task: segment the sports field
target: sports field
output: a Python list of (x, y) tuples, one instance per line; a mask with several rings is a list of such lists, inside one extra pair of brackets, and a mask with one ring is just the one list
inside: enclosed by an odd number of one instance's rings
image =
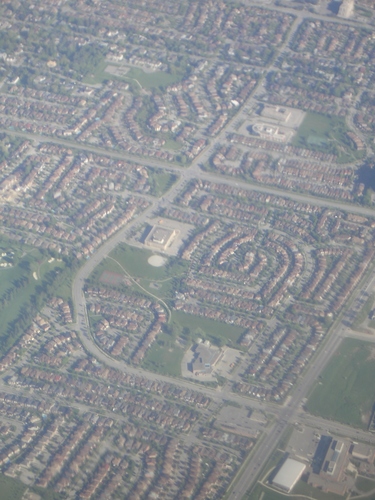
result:
[(367, 428), (375, 400), (375, 345), (371, 343), (352, 339), (345, 339), (340, 346), (319, 379), (308, 400), (306, 407), (310, 413), (341, 422), (348, 425), (365, 429)]

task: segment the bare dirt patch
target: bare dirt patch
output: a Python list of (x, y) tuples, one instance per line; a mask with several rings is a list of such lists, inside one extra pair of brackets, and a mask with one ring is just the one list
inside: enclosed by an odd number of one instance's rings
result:
[(166, 258), (158, 255), (151, 255), (153, 256), (149, 257), (148, 262), (151, 266), (156, 267), (160, 267), (164, 266), (167, 260)]
[(117, 286), (123, 283), (124, 281), (124, 275), (122, 274), (117, 273), (109, 271), (103, 271), (99, 279), (100, 282), (107, 285), (113, 286)]

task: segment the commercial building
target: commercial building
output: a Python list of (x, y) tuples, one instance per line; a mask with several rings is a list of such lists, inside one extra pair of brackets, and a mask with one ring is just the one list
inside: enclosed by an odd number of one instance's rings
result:
[(288, 458), (284, 463), (272, 481), (273, 485), (278, 488), (289, 493), (293, 488), (302, 475), (306, 468), (305, 464), (296, 460)]

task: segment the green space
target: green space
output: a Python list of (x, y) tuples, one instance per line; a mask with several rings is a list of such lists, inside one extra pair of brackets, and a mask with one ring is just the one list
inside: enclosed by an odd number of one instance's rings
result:
[(181, 143), (173, 139), (167, 139), (164, 145), (164, 148), (167, 149), (174, 151), (177, 151), (181, 149)]
[(343, 117), (329, 116), (312, 112), (307, 112), (304, 119), (292, 141), (292, 145), (313, 150), (337, 155), (339, 162), (344, 163), (357, 160), (365, 156), (365, 151), (356, 150), (355, 145), (347, 135), (350, 130), (347, 126)]
[(0, 242), (0, 253), (7, 253), (0, 258), (2, 262), (10, 262), (12, 267), (0, 268), (0, 352), (6, 352), (17, 340), (28, 327), (35, 315), (52, 296), (59, 296), (71, 302), (71, 282), (75, 266), (68, 258), (64, 260), (55, 258), (48, 252), (24, 246), (1, 237)]
[(306, 497), (313, 498), (317, 500), (343, 500), (344, 497), (340, 495), (332, 493), (326, 493), (320, 490), (309, 485), (305, 481), (300, 480), (292, 490), (293, 495), (299, 495), (297, 494), (304, 495), (306, 499)]
[[(285, 500), (289, 497), (288, 496), (281, 493), (276, 492), (260, 484), (258, 484), (255, 488), (251, 493), (251, 494), (246, 497), (244, 497), (248, 500)], [(294, 498), (298, 500), (298, 497), (292, 497)]]
[(360, 15), (370, 18), (371, 18), (373, 14), (372, 13), (371, 11), (362, 7), (360, 7), (356, 5), (355, 8), (355, 12)]
[(83, 83), (91, 85), (100, 84), (104, 82), (106, 80), (116, 79), (116, 77), (115, 76), (110, 74), (110, 73), (105, 72), (105, 68), (108, 66), (108, 62), (104, 60), (103, 60), (96, 66), (94, 70), (83, 79)]
[(229, 325), (225, 323), (202, 317), (189, 314), (179, 311), (172, 311), (172, 327), (175, 325), (183, 330), (183, 337), (194, 340), (199, 337), (204, 340), (208, 340), (215, 345), (221, 346), (226, 344), (238, 348), (237, 342), (244, 332), (243, 328), (233, 325)]
[(363, 476), (358, 476), (356, 480), (356, 481), (355, 485), (358, 490), (364, 493), (367, 493), (373, 490), (375, 490), (375, 481), (371, 479), (367, 478)]
[(172, 319), (170, 323), (164, 326), (164, 332), (158, 335), (157, 339), (146, 353), (143, 364), (144, 368), (166, 375), (177, 376), (181, 376), (180, 366), (185, 351), (197, 338), (207, 339), (213, 344), (219, 346), (227, 345), (235, 347), (239, 338), (244, 332), (242, 328), (178, 311), (172, 311)]
[(164, 333), (160, 333), (157, 337), (157, 339), (146, 353), (142, 366), (146, 369), (157, 372), (164, 375), (168, 375), (177, 377), (181, 376), (181, 364), (184, 353), (184, 349), (177, 343), (171, 335)]
[(146, 72), (141, 69), (137, 68), (131, 68), (126, 75), (126, 79), (132, 79), (136, 81), (140, 84), (143, 89), (149, 90), (154, 88), (167, 86), (177, 82), (181, 81), (184, 75), (181, 73), (177, 72), (173, 74), (163, 71), (154, 71)]
[(351, 426), (366, 429), (368, 424), (375, 400), (375, 345), (354, 339), (345, 339), (340, 346), (316, 384), (308, 400), (306, 407), (309, 412), (327, 419), (332, 419)]
[[(116, 262), (121, 265), (132, 278), (139, 278), (150, 281), (155, 281), (168, 279), (176, 276), (180, 276), (187, 271), (188, 263), (180, 259), (173, 257), (168, 257), (164, 266), (158, 267), (151, 266), (148, 262), (149, 257), (155, 254), (154, 252), (125, 244), (119, 244), (109, 255), (110, 259), (106, 259), (103, 264), (101, 271), (106, 270), (117, 272), (123, 272)], [(112, 258), (117, 262), (111, 261)]]
[[(168, 302), (174, 298), (176, 290), (180, 289), (180, 280), (185, 276), (188, 269), (188, 262), (175, 257), (168, 257), (164, 266), (158, 267), (151, 266), (148, 262), (149, 257), (155, 254), (152, 251), (135, 247), (125, 244), (120, 244), (110, 255), (99, 264), (89, 279), (90, 283), (97, 284), (104, 271), (108, 271), (126, 275), (133, 280), (133, 287), (135, 293), (147, 293)], [(174, 360), (168, 361), (171, 352), (164, 348), (166, 344), (175, 353), (178, 358), (182, 358), (183, 349), (175, 345), (176, 338), (182, 337), (187, 344), (194, 342), (197, 338), (207, 339), (213, 344), (219, 346), (228, 345), (238, 348), (238, 340), (244, 332), (244, 328), (206, 318), (172, 310), (171, 321), (165, 327), (165, 332), (168, 337), (160, 337), (160, 343), (156, 342), (150, 350), (145, 359), (145, 367), (159, 371), (165, 370), (172, 375), (179, 373), (180, 361), (174, 366)]]
[(150, 194), (157, 197), (161, 196), (168, 191), (177, 180), (177, 175), (160, 170), (149, 169), (149, 182), (151, 187), (149, 195)]
[(283, 433), (279, 441), (278, 445), (278, 449), (281, 450), (285, 451), (285, 450), (290, 439), (293, 433), (294, 429), (294, 427), (290, 425), (286, 429)]
[(375, 293), (372, 293), (367, 299), (360, 311), (358, 313), (352, 324), (352, 328), (357, 328), (368, 318), (371, 311), (373, 307), (375, 299)]
[(136, 293), (145, 293), (167, 301), (174, 298), (175, 291), (179, 289), (180, 281), (187, 271), (188, 267), (188, 263), (181, 259), (174, 257), (166, 257), (166, 264), (160, 267), (153, 267), (148, 262), (149, 257), (156, 254), (154, 252), (124, 244), (120, 244), (111, 254), (98, 265), (88, 280), (92, 283), (98, 283), (103, 272), (108, 271), (125, 275), (133, 279), (133, 288)]
[(21, 481), (14, 479), (3, 474), (0, 474), (0, 496), (1, 500), (21, 500), (22, 497), (27, 488)]
[(124, 76), (120, 76), (104, 71), (109, 65), (123, 68), (125, 67), (102, 59), (95, 69), (85, 76), (84, 83), (89, 84), (100, 84), (107, 80), (124, 80), (136, 85), (133, 86), (139, 90), (143, 89), (150, 90), (156, 88), (164, 87), (172, 84), (181, 81), (184, 76), (183, 72), (170, 73), (163, 71), (154, 71), (146, 72), (139, 68), (130, 68)]
[(299, 500), (313, 499), (318, 500), (344, 500), (343, 496), (332, 493), (326, 493), (318, 489), (308, 485), (308, 484), (300, 479), (289, 495), (285, 493), (278, 492), (268, 487), (258, 483), (249, 496), (246, 496), (247, 500), (284, 500), (288, 499)]

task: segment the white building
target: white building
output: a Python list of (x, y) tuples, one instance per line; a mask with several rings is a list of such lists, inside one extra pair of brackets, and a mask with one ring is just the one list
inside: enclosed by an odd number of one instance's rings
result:
[(293, 459), (288, 458), (284, 463), (276, 475), (272, 482), (273, 485), (278, 488), (289, 493), (293, 488), (302, 475), (306, 467), (306, 465)]

